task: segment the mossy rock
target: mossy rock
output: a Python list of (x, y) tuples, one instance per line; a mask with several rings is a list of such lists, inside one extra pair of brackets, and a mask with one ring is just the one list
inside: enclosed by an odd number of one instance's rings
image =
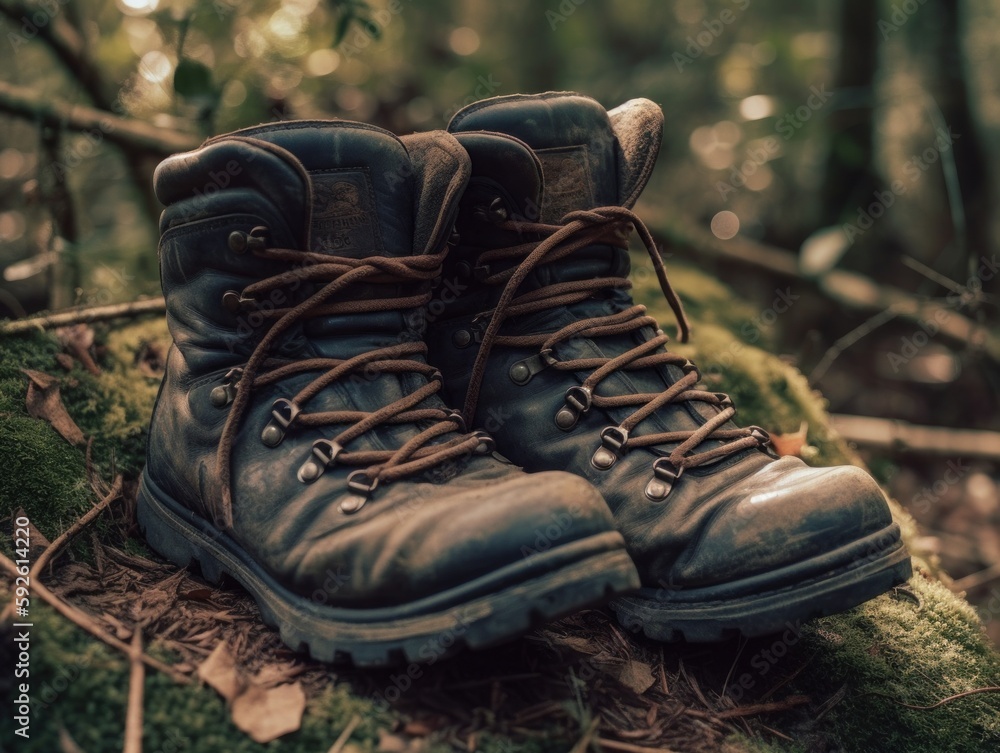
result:
[[(989, 751), (1000, 747), (1000, 696), (986, 693), (964, 697), (927, 711), (903, 706), (929, 706), (944, 698), (1000, 682), (1000, 656), (987, 644), (974, 610), (939, 581), (931, 569), (917, 559), (917, 572), (909, 585), (841, 615), (790, 628), (786, 635), (712, 648), (666, 646), (665, 655), (718, 679), (704, 691), (738, 704), (765, 702), (773, 691), (808, 694), (812, 704), (765, 717), (768, 725), (783, 730), (794, 742), (773, 735), (754, 719), (745, 733), (731, 735), (720, 750), (759, 753), (770, 751), (836, 751), (934, 753)], [(20, 506), (50, 539), (86, 510), (95, 496), (89, 490), (85, 449), (68, 445), (49, 425), (26, 415), (23, 367), (60, 375), (65, 406), (87, 436), (95, 438), (91, 449), (93, 470), (108, 479), (114, 470), (134, 479), (141, 466), (145, 430), (158, 382), (140, 373), (135, 361), (144, 344), (167, 342), (163, 320), (155, 319), (99, 330), (101, 375), (95, 376), (76, 366), (69, 373), (57, 367), (58, 342), (47, 334), (0, 338), (0, 458), (0, 514), (8, 516)], [(808, 428), (807, 461), (816, 464), (858, 462), (852, 450), (830, 429), (823, 402), (797, 370), (760, 347), (770, 342), (766, 332), (746, 329), (756, 321), (752, 308), (723, 286), (694, 269), (672, 263), (671, 274), (695, 323), (695, 336), (691, 344), (672, 346), (700, 364), (711, 389), (733, 394), (743, 424), (754, 423), (776, 433), (793, 433), (805, 422)], [(121, 751), (128, 662), (46, 608), (33, 606), (32, 690), (36, 701), (31, 740), (14, 748), (27, 751), (60, 750), (59, 730), (64, 727), (86, 753)], [(311, 753), (328, 749), (354, 714), (364, 719), (351, 738), (350, 752), (377, 750), (379, 730), (390, 728), (397, 713), (374, 706), (370, 696), (340, 681), (310, 700), (302, 729), (267, 745), (258, 745), (233, 727), (223, 701), (208, 687), (176, 685), (164, 676), (150, 671), (146, 681), (144, 746), (147, 751)], [(531, 736), (481, 735), (478, 751), (567, 751), (576, 741), (560, 734)], [(647, 304), (669, 332), (669, 312), (658, 296), (655, 275), (636, 274), (636, 299)], [(892, 508), (908, 539), (914, 536), (913, 522), (896, 504)], [(12, 741), (9, 714), (0, 715), (0, 739)], [(139, 539), (130, 538), (124, 548), (148, 554)], [(455, 750), (444, 741), (435, 741), (422, 750)], [(0, 546), (9, 555), (9, 539)]]

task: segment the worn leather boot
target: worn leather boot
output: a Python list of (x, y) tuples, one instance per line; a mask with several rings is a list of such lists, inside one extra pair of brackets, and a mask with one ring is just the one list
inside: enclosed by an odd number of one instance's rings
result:
[(483, 647), (517, 636), (533, 625), (635, 588), (639, 580), (606, 505), (591, 485), (576, 476), (557, 472), (529, 476), (495, 454), (492, 438), (468, 431), (459, 414), (440, 401), (441, 374), (427, 364), (422, 336), (432, 281), (439, 272), (469, 172), (468, 156), (444, 131), (402, 139), (363, 124), (338, 121), (285, 123), (251, 128), (211, 140), (195, 151), (170, 157), (155, 172), (155, 191), (166, 207), (161, 219), (160, 264), (173, 345), (152, 421), (147, 461), (138, 498), (138, 518), (152, 547), (181, 566), (195, 560), (210, 581), (228, 574), (248, 590), (287, 644), (323, 660), (350, 659), (361, 666), (435, 660), (461, 646)]
[(649, 100), (633, 100), (610, 112), (591, 99), (568, 93), (502, 96), (460, 110), (449, 127), (472, 158), (472, 178), (460, 205), (458, 247), (448, 256), (442, 280), (460, 293), (429, 329), (430, 362), (442, 370), (450, 399), (463, 408), (470, 425), (490, 427), (501, 452), (531, 472), (567, 470), (589, 480), (604, 494), (642, 577), (644, 589), (612, 604), (623, 624), (658, 639), (717, 640), (738, 632), (751, 636), (784, 630), (802, 620), (847, 609), (881, 593), (910, 576), (909, 559), (878, 485), (858, 467), (810, 468), (797, 458), (777, 458), (768, 451), (768, 434), (758, 427), (740, 428), (731, 420), (736, 410), (728, 396), (704, 389), (696, 365), (664, 348), (668, 338), (630, 295), (628, 237), (634, 228), (647, 248), (663, 291), (677, 317), (682, 338), (687, 338), (687, 323), (650, 233), (630, 210), (647, 182), (658, 152), (662, 128), (662, 111)]

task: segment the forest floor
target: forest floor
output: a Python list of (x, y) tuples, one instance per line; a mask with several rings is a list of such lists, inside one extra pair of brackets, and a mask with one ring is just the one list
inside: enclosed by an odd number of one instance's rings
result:
[[(14, 738), (11, 714), (0, 716), (0, 750), (51, 751), (94, 753), (126, 750), (139, 730), (146, 753), (429, 751), (676, 751), (817, 751), (973, 753), (1000, 747), (1000, 657), (985, 639), (980, 620), (927, 553), (916, 551), (910, 583), (847, 613), (793, 626), (778, 636), (710, 645), (660, 645), (624, 631), (605, 610), (589, 610), (501, 647), (433, 663), (375, 671), (317, 663), (287, 649), (261, 621), (253, 600), (235, 587), (216, 587), (159, 559), (144, 544), (134, 519), (135, 480), (142, 465), (145, 431), (169, 340), (161, 317), (139, 321), (0, 338), (0, 553), (13, 560), (13, 521), (22, 514), (31, 520), (32, 563), (49, 547), (50, 562), (32, 575), (50, 591), (55, 609), (34, 593), (31, 605), (31, 738)], [(739, 338), (755, 313), (729, 290), (687, 266), (674, 265), (670, 273), (696, 325), (694, 343), (677, 349), (701, 364), (711, 388), (731, 393), (744, 424), (757, 423), (777, 435), (783, 449), (817, 465), (859, 461), (830, 428), (821, 399), (792, 366)], [(636, 297), (669, 324), (649, 275), (636, 274)], [(1, 625), (0, 666), (15, 665), (11, 619)], [(102, 507), (69, 543), (56, 540), (100, 501)], [(918, 543), (912, 519), (896, 505), (892, 506), (909, 542)], [(0, 608), (10, 601), (14, 580), (9, 570), (0, 582)], [(0, 688), (11, 691), (12, 673), (3, 671)]]

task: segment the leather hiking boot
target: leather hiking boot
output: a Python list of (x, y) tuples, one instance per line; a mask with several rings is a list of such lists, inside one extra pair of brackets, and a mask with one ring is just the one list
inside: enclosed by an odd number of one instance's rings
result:
[(537, 624), (639, 586), (634, 567), (600, 493), (576, 475), (556, 472), (531, 477), (496, 455), (492, 438), (472, 431), (440, 400), (441, 373), (427, 364), (422, 336), (433, 278), (438, 275), (469, 173), (469, 157), (444, 131), (400, 140), (386, 131), (356, 123), (307, 121), (255, 127), (213, 139), (195, 151), (170, 157), (157, 168), (154, 187), (163, 204), (159, 256), (173, 346), (154, 412), (138, 503), (138, 518), (152, 547), (180, 566), (196, 560), (209, 581), (228, 574), (250, 592), (287, 645), (321, 660), (351, 660), (360, 666), (436, 660), (461, 646), (485, 647), (516, 636)]
[(472, 177), (463, 197), (457, 227), (460, 240), (446, 261), (442, 280), (460, 292), (428, 329), (429, 361), (444, 372), (448, 398), (463, 408), (469, 425), (488, 427), (500, 451), (530, 472), (566, 470), (587, 479), (604, 494), (644, 582), (642, 591), (611, 603), (623, 625), (660, 640), (716, 641), (737, 632), (750, 636), (769, 634), (809, 618), (845, 610), (886, 591), (910, 575), (910, 562), (882, 493), (873, 479), (856, 467), (811, 468), (795, 457), (777, 458), (768, 451), (768, 434), (758, 427), (740, 428), (731, 420), (736, 411), (729, 396), (704, 389), (696, 365), (664, 348), (668, 336), (630, 295), (628, 237), (634, 229), (647, 248), (663, 292), (677, 318), (682, 339), (687, 338), (688, 324), (648, 230), (631, 210), (653, 168), (662, 135), (662, 112), (649, 100), (633, 100), (610, 112), (591, 99), (568, 93), (504, 96), (467, 106), (448, 126), (472, 158)]

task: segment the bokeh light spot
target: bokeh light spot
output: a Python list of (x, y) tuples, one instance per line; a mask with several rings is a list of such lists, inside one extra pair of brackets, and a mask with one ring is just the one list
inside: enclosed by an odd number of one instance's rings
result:
[(733, 211), (724, 210), (717, 213), (711, 220), (711, 230), (716, 237), (723, 240), (727, 240), (733, 238), (739, 232), (740, 224), (738, 216)]

